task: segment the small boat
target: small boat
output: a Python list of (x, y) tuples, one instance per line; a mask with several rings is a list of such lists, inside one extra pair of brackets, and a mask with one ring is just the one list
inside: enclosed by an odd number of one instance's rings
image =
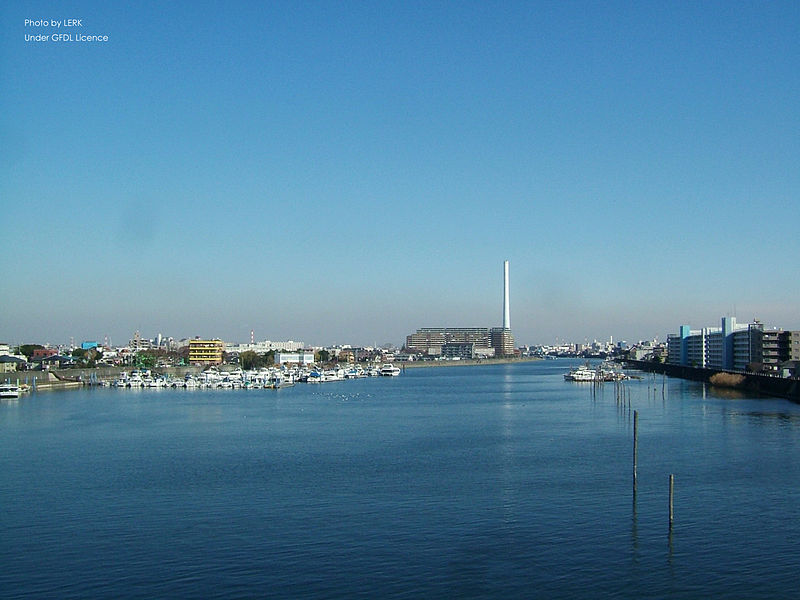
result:
[(9, 383), (0, 383), (0, 398), (6, 399), (9, 398), (18, 398), (20, 393), (19, 386)]
[(401, 372), (400, 368), (396, 367), (392, 364), (387, 363), (382, 366), (379, 372), (379, 376), (398, 376)]

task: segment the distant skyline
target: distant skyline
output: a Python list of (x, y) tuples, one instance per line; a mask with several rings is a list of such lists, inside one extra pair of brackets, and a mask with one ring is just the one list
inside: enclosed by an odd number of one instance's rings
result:
[[(716, 326), (723, 315), (799, 330), (800, 182), (800, 2), (743, 3), (571, 2), (212, 2), (128, 3), (23, 1), (3, 4), (0, 43), (0, 187), (5, 253), (0, 265), (0, 342), (127, 341), (138, 328), (143, 336), (216, 337), (231, 341), (296, 339), (311, 344), (398, 344), (419, 327), (502, 325), (503, 260), (510, 260), (511, 327), (518, 345), (569, 341), (662, 339), (681, 325)], [(26, 19), (81, 19), (80, 34), (110, 36), (106, 43), (25, 42), (25, 35), (53, 32), (23, 24)]]

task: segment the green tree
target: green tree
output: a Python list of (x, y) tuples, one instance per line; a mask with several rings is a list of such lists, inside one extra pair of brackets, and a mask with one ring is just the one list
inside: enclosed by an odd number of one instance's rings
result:
[(155, 354), (145, 351), (139, 351), (136, 356), (136, 367), (142, 368), (151, 369), (155, 367), (157, 359)]
[(37, 344), (25, 344), (21, 345), (17, 348), (17, 353), (25, 355), (30, 362), (33, 355), (35, 349), (44, 349), (44, 346)]
[(315, 357), (315, 361), (323, 363), (330, 361), (330, 354), (328, 350), (322, 349), (317, 352)]

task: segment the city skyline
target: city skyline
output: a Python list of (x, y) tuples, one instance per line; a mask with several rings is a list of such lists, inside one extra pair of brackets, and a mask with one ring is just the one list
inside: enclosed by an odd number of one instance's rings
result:
[[(417, 327), (501, 326), (499, 262), (512, 262), (513, 330), (517, 345), (599, 339), (664, 339), (682, 324), (703, 326), (725, 316), (799, 330), (798, 223), (800, 55), (795, 35), (800, 16), (798, 3), (669, 5), (650, 3), (423, 3), (353, 4), (175, 3), (133, 7), (88, 1), (75, 4), (69, 16), (57, 2), (21, 2), (1, 8), (0, 68), (8, 85), (0, 97), (0, 189), (5, 227), (0, 342), (63, 342), (71, 338), (128, 340), (137, 329), (145, 336), (216, 337), (227, 340), (300, 339), (309, 344), (397, 345)], [(65, 18), (81, 19), (81, 33), (110, 36), (107, 43), (62, 44), (25, 42), (25, 35), (43, 33), (24, 20)]]

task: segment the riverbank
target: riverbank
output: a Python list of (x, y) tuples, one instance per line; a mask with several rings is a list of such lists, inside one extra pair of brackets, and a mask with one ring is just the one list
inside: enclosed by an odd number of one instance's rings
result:
[(784, 398), (800, 404), (800, 380), (792, 378), (786, 378), (762, 374), (748, 373), (735, 373), (713, 369), (691, 367), (685, 366), (644, 361), (626, 361), (629, 365), (641, 370), (689, 380), (705, 382), (714, 385), (712, 378), (722, 374), (729, 374), (737, 376), (736, 380), (731, 380), (719, 387), (728, 387), (766, 395)]
[[(123, 367), (106, 367), (94, 369), (67, 369), (44, 371), (28, 371), (9, 374), (4, 378), (19, 385), (28, 385), (31, 390), (41, 391), (73, 389), (102, 382), (111, 383), (124, 371), (130, 372), (131, 366)], [(533, 357), (523, 358), (500, 358), (461, 360), (411, 361), (395, 362), (394, 364), (402, 369), (482, 366), (504, 364), (512, 364), (538, 361), (542, 359)], [(190, 366), (170, 367), (153, 369), (154, 372), (172, 377), (182, 377), (188, 373), (195, 374), (202, 373), (204, 367), (191, 365)], [(220, 365), (222, 371), (233, 369), (236, 365)]]
[(68, 377), (59, 377), (55, 373), (47, 371), (27, 371), (23, 372), (7, 373), (3, 379), (15, 384), (27, 392), (36, 391), (52, 391), (74, 389), (82, 387), (84, 383)]

